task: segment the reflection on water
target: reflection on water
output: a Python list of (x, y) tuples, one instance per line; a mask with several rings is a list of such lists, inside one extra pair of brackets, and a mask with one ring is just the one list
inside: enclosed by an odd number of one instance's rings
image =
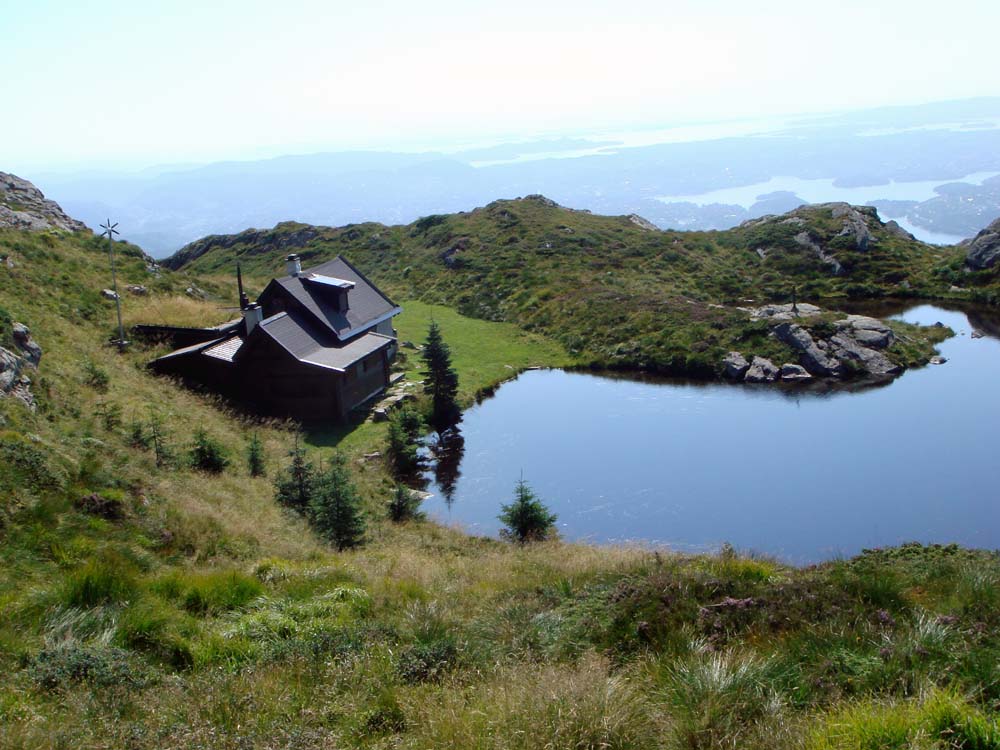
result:
[[(1000, 364), (1000, 322), (994, 314), (922, 305), (905, 310), (899, 304), (876, 311), (928, 324), (940, 321), (958, 334), (940, 347), (948, 363), (907, 372), (888, 387), (811, 390), (623, 378), (554, 370), (529, 372), (498, 390), (497, 395), (468, 411), (463, 422), (464, 446), (436, 477), (427, 476), (434, 496), (424, 506), (433, 517), (462, 524), (474, 533), (497, 534), (499, 505), (509, 501), (520, 473), (559, 517), (559, 529), (566, 538), (605, 541), (640, 540), (689, 550), (712, 549), (724, 542), (797, 562), (809, 562), (909, 540), (951, 542), (986, 548), (1000, 547), (1000, 523), (995, 452), (1000, 406), (996, 385)], [(973, 339), (973, 327), (988, 335)]]
[(465, 449), (465, 438), (458, 430), (444, 433), (435, 444), (432, 449), (435, 460), (433, 472), (435, 484), (443, 500), (449, 509), (453, 504), (458, 481), (461, 476), (461, 464)]

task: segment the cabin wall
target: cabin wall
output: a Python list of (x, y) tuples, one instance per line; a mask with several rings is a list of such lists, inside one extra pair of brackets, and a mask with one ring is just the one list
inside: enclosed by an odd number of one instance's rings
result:
[(239, 358), (239, 368), (242, 373), (241, 386), (241, 397), (257, 411), (276, 416), (288, 416), (305, 421), (342, 420), (346, 413), (340, 397), (341, 373), (303, 364), (295, 359), (279, 346), (268, 339), (261, 337), (252, 348)]
[(381, 350), (364, 358), (347, 369), (342, 380), (342, 400), (348, 410), (362, 403), (375, 392), (388, 386), (389, 380), (389, 367), (385, 350)]
[(204, 356), (199, 352), (193, 352), (185, 356), (179, 356), (161, 360), (155, 360), (150, 366), (158, 374), (176, 377), (186, 382), (199, 384), (228, 396), (238, 396), (238, 382), (233, 378), (234, 370), (233, 364), (218, 359)]

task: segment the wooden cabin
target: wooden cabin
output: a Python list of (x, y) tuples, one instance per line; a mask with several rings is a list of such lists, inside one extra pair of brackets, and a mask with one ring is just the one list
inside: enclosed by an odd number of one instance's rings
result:
[(374, 399), (389, 386), (390, 366), (397, 352), (397, 338), (391, 319), (402, 310), (341, 256), (303, 272), (297, 254), (286, 258), (287, 275), (272, 280), (254, 304), (241, 292), (241, 319), (219, 329), (193, 329), (219, 331), (217, 336), (179, 349), (149, 363), (155, 372), (194, 382), (240, 402), (260, 415), (290, 417), (305, 422), (346, 421), (351, 411)]

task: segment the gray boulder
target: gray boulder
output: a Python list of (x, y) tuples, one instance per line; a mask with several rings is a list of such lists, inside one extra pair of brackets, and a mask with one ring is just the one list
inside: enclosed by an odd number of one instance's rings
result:
[(910, 241), (915, 241), (915, 236), (901, 227), (895, 220), (891, 220), (886, 223), (884, 227), (887, 233), (899, 238)]
[(786, 363), (781, 366), (780, 373), (781, 380), (791, 382), (809, 380), (813, 377), (802, 366), (790, 363)]
[(42, 348), (31, 337), (29, 328), (25, 325), (21, 323), (15, 322), (12, 327), (13, 338), (19, 349), (21, 350), (22, 356), (32, 367), (37, 367), (40, 361), (42, 354)]
[(810, 374), (816, 375), (838, 377), (844, 374), (843, 364), (821, 349), (806, 330), (795, 324), (786, 322), (780, 324), (773, 329), (775, 336), (781, 341), (799, 353), (800, 362)]
[(756, 308), (749, 308), (751, 320), (766, 320), (775, 321), (794, 320), (798, 318), (806, 318), (821, 314), (823, 310), (817, 306), (807, 303), (771, 304)]
[(854, 315), (849, 315), (846, 319), (836, 322), (835, 325), (838, 329), (847, 333), (864, 346), (882, 349), (891, 346), (895, 340), (895, 336), (892, 330), (887, 324), (880, 320), (866, 316)]
[(839, 332), (830, 338), (830, 342), (834, 349), (834, 354), (838, 359), (853, 362), (869, 375), (880, 376), (895, 374), (901, 371), (901, 367), (895, 364), (880, 352), (866, 347), (850, 336), (843, 332)]
[(986, 228), (978, 233), (968, 245), (966, 261), (967, 266), (975, 270), (983, 270), (993, 267), (1000, 259), (1000, 217)]
[(756, 355), (746, 373), (744, 380), (749, 383), (766, 383), (775, 381), (779, 377), (780, 371), (769, 359), (757, 356)]
[(843, 219), (843, 226), (839, 236), (845, 236), (854, 238), (856, 249), (863, 252), (868, 250), (873, 241), (865, 216), (858, 209), (848, 204), (834, 204), (832, 208), (832, 215), (834, 219)]
[(742, 380), (750, 366), (747, 360), (738, 352), (733, 351), (728, 353), (722, 361), (725, 376), (729, 379), (734, 380)]

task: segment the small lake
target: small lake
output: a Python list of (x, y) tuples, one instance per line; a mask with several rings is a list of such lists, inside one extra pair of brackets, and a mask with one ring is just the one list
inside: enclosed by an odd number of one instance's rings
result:
[[(1000, 468), (997, 457), (1000, 428), (1000, 319), (922, 304), (876, 312), (923, 324), (943, 322), (958, 334), (939, 347), (948, 363), (909, 371), (887, 386), (823, 392), (793, 388), (626, 379), (558, 370), (530, 371), (501, 387), (493, 397), (467, 411), (461, 426), (465, 449), (458, 464), (440, 471), (444, 489), (429, 474), (432, 497), (423, 505), (432, 517), (478, 534), (497, 535), (500, 504), (509, 502), (520, 475), (558, 517), (558, 529), (565, 539), (604, 542), (637, 541), (687, 551), (716, 550), (723, 542), (799, 564), (855, 554), (864, 548), (912, 541), (950, 543), (993, 549), (1000, 548)], [(970, 336), (975, 327), (988, 333), (980, 339)]]

